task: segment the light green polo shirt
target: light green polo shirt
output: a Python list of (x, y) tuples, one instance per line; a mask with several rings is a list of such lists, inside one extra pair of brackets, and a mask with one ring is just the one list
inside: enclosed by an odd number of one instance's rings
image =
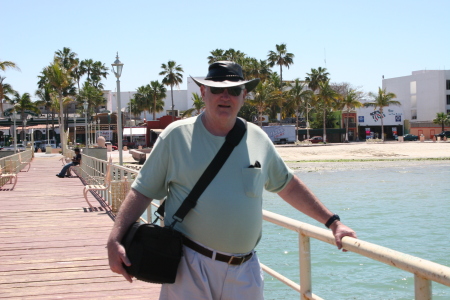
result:
[[(256, 125), (248, 123), (246, 133), (241, 142), (233, 151), (223, 167), (198, 200), (196, 207), (190, 210), (182, 223), (177, 223), (175, 228), (191, 239), (219, 251), (233, 253), (246, 253), (254, 249), (260, 239), (262, 230), (262, 197), (263, 189), (276, 193), (282, 190), (292, 178), (293, 172), (286, 166), (266, 134)], [(173, 215), (196, 183), (225, 141), (225, 137), (214, 136), (205, 128), (200, 116), (174, 122), (161, 133), (153, 149), (132, 186), (135, 190), (152, 199), (162, 199), (167, 196), (165, 224), (171, 224)], [(257, 161), (261, 164), (261, 168), (248, 168)]]

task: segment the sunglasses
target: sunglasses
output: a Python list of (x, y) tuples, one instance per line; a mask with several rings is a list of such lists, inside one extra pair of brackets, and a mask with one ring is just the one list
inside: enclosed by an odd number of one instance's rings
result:
[(220, 94), (224, 92), (226, 88), (228, 90), (228, 94), (232, 96), (239, 96), (244, 88), (244, 86), (240, 85), (242, 86), (237, 86), (233, 87), (225, 88), (209, 87), (210, 90), (212, 94)]

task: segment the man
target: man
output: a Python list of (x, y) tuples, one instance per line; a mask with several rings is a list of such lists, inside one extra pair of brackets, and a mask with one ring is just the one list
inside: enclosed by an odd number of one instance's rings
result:
[(74, 149), (75, 155), (72, 159), (72, 162), (68, 163), (64, 166), (60, 172), (61, 173), (56, 174), (57, 177), (62, 178), (66, 177), (70, 177), (70, 167), (79, 165), (81, 161), (81, 156), (80, 149), (78, 148), (76, 148)]
[[(331, 228), (335, 237), (338, 248), (342, 248), (341, 239), (345, 236), (357, 237), (355, 232), (340, 222), (339, 217), (328, 210), (284, 163), (267, 135), (256, 125), (247, 123), (247, 131), (239, 145), (235, 147), (225, 164), (198, 200), (197, 205), (189, 211), (183, 222), (178, 222), (174, 227), (185, 235), (186, 240), (175, 283), (162, 285), (160, 299), (223, 299), (263, 299), (263, 284), (261, 267), (254, 249), (261, 237), (262, 225), (262, 197), (263, 189), (276, 193), (295, 208)], [(121, 264), (131, 265), (120, 242), (130, 224), (137, 220), (153, 199), (161, 199), (167, 196), (165, 220), (170, 224), (174, 214), (225, 141), (225, 137), (235, 124), (237, 116), (247, 94), (257, 86), (259, 79), (244, 81), (241, 66), (233, 62), (221, 61), (210, 65), (207, 77), (203, 79), (193, 78), (200, 87), (206, 110), (200, 116), (174, 122), (161, 133), (156, 144), (134, 183), (120, 210), (108, 241), (108, 253), (111, 270), (122, 275), (132, 283), (132, 279)], [(225, 263), (223, 257), (230, 258)]]

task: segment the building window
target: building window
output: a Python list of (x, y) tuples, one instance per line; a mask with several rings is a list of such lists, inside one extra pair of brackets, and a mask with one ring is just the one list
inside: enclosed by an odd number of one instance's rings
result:
[(446, 89), (449, 90), (450, 90), (450, 80), (447, 80), (446, 83)]
[(446, 95), (447, 99), (447, 105), (450, 105), (450, 95)]
[(417, 110), (411, 110), (411, 118), (412, 120), (416, 120), (417, 118)]

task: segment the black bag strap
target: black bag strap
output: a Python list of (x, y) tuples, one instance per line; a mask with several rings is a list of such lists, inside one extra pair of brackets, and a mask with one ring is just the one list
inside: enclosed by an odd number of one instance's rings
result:
[[(240, 118), (237, 118), (234, 126), (227, 135), (224, 143), (193, 188), (173, 217), (174, 221), (170, 226), (174, 226), (176, 222), (182, 222), (189, 211), (196, 206), (198, 199), (223, 166), (235, 147), (239, 144), (247, 129), (247, 124), (245, 120)], [(160, 216), (164, 216), (164, 206), (165, 202), (163, 202), (158, 209), (157, 212)]]

